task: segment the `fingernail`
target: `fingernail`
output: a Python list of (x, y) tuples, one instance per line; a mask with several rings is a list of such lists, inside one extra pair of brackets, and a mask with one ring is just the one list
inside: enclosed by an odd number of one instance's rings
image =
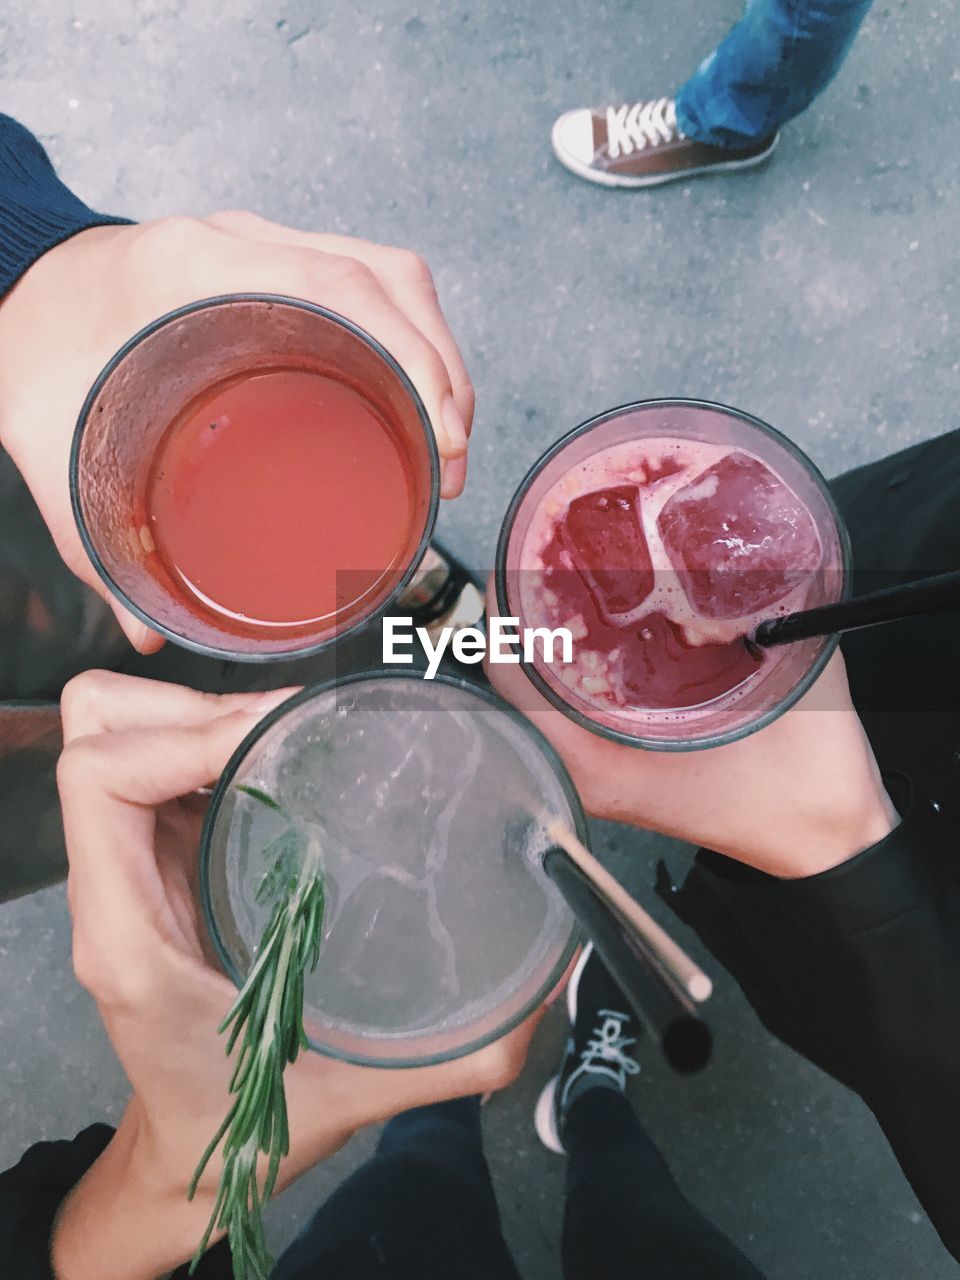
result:
[(269, 691), (259, 692), (251, 695), (246, 705), (246, 710), (255, 713), (265, 713), (272, 710), (292, 696), (298, 689), (289, 687)]
[(141, 654), (147, 656), (153, 655), (163, 647), (164, 641), (163, 637), (145, 625), (140, 624), (129, 637), (134, 648)]
[(441, 406), (441, 417), (449, 442), (449, 450), (446, 456), (451, 459), (459, 458), (466, 453), (468, 445), (468, 438), (464, 421), (452, 397), (448, 395)]
[(467, 471), (467, 459), (464, 455), (444, 464), (442, 475), (441, 492), (441, 498), (448, 499), (459, 496), (464, 488)]

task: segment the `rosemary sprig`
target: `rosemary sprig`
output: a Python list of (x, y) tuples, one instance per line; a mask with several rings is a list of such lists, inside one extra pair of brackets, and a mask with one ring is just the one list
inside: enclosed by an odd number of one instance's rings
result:
[[(319, 957), (325, 898), (319, 848), (291, 826), (264, 848), (267, 867), (255, 894), (259, 905), (274, 904), (251, 969), (218, 1032), (228, 1033), (227, 1055), (241, 1042), (229, 1090), (234, 1098), (225, 1119), (200, 1160), (188, 1193), (192, 1200), (204, 1170), (222, 1140), (224, 1161), (213, 1213), (189, 1270), (192, 1274), (206, 1250), (214, 1230), (225, 1229), (230, 1244), (235, 1280), (267, 1280), (273, 1266), (263, 1230), (262, 1210), (274, 1191), (281, 1160), (289, 1152), (289, 1134), (283, 1072), (308, 1045), (303, 1026), (304, 975), (316, 969)], [(274, 812), (285, 813), (270, 795), (250, 785), (238, 788)], [(259, 1154), (268, 1156), (267, 1171), (261, 1187), (256, 1176)]]

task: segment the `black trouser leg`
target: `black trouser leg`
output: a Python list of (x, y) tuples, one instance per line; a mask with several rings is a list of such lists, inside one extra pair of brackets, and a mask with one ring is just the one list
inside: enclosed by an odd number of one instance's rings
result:
[(374, 1157), (344, 1182), (316, 1214), (309, 1227), (277, 1264), (273, 1280), (454, 1280), (521, 1280), (504, 1241), (490, 1176), (482, 1148), (479, 1100), (465, 1099), (406, 1112), (387, 1124)]
[(564, 1128), (564, 1141), (569, 1154), (567, 1200), (563, 1232), (563, 1261), (565, 1280), (764, 1280), (761, 1274), (724, 1235), (698, 1212), (678, 1190), (664, 1159), (642, 1127), (625, 1096), (612, 1090), (594, 1089), (583, 1094), (572, 1106)]

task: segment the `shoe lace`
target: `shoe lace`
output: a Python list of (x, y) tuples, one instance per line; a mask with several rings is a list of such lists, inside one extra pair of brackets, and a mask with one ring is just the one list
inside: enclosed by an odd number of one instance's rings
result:
[(675, 103), (672, 98), (661, 98), (655, 100), (607, 108), (608, 151), (611, 159), (617, 159), (621, 154), (629, 156), (635, 150), (673, 141), (684, 136), (677, 123)]
[(626, 1077), (637, 1074), (640, 1070), (639, 1065), (626, 1051), (636, 1043), (636, 1038), (624, 1036), (624, 1024), (628, 1019), (627, 1015), (611, 1010), (602, 1009), (598, 1011), (604, 1022), (594, 1028), (594, 1032), (581, 1054), (581, 1070), (586, 1071), (594, 1070), (600, 1064), (621, 1074), (621, 1084), (625, 1083)]

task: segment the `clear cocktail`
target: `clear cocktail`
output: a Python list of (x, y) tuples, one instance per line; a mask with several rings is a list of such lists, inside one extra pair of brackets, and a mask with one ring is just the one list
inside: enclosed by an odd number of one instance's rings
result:
[[(270, 909), (257, 904), (256, 891), (265, 869), (264, 850), (291, 825), (303, 835), (309, 855), (318, 857), (328, 894), (320, 962), (305, 984), (305, 1023), (313, 1047), (348, 1060), (405, 1066), (460, 1055), (502, 1034), (535, 1008), (560, 977), (577, 942), (574, 921), (558, 892), (542, 871), (545, 812), (584, 836), (583, 817), (570, 781), (551, 749), (524, 720), (484, 691), (444, 676), (427, 684), (411, 672), (371, 674), (304, 692), (266, 719), (228, 765), (212, 806), (204, 842), (202, 877), (206, 919), (225, 968), (239, 983), (248, 970)], [(282, 808), (282, 813), (261, 802), (266, 794)]]

